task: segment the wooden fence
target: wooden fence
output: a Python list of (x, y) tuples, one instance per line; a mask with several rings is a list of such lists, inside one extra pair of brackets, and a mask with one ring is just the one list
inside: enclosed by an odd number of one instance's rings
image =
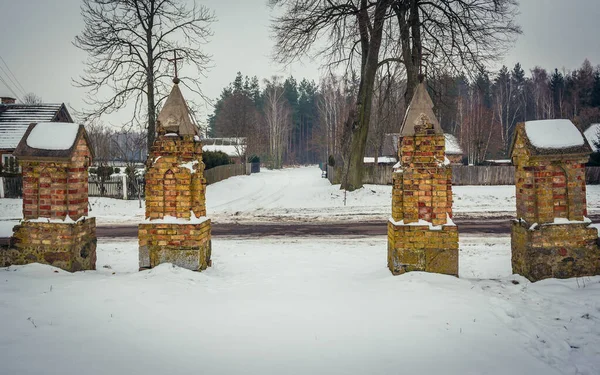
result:
[(212, 184), (226, 179), (233, 176), (244, 175), (246, 174), (246, 166), (243, 164), (231, 164), (227, 165), (223, 165), (212, 168), (204, 171), (204, 175), (207, 181), (207, 184)]
[[(457, 186), (464, 185), (514, 185), (515, 181), (515, 175), (514, 166), (472, 166), (452, 165), (452, 184)], [(367, 184), (388, 185), (392, 185), (392, 166), (388, 165), (366, 165), (363, 179), (363, 183)], [(586, 184), (600, 184), (600, 167), (586, 167)], [(327, 166), (327, 177), (332, 184), (341, 184), (340, 169)]]
[[(366, 164), (363, 177), (363, 183), (367, 184), (384, 185), (392, 185), (392, 177), (393, 171), (392, 166), (388, 165), (378, 164)], [(328, 165), (327, 168), (327, 177), (331, 184), (341, 184), (341, 169), (339, 168), (332, 167)]]
[(452, 185), (515, 185), (515, 171), (513, 166), (469, 166), (457, 165), (452, 167)]

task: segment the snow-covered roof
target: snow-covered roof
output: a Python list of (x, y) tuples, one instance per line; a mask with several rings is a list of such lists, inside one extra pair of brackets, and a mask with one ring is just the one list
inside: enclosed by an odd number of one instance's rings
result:
[(444, 133), (445, 141), (445, 154), (450, 155), (462, 155), (463, 151), (459, 143), (457, 138), (453, 135), (448, 133)]
[(565, 149), (584, 145), (584, 139), (578, 128), (569, 120), (558, 119), (556, 120), (542, 120), (525, 122), (525, 131), (528, 139), (534, 147), (544, 149)]
[[(377, 157), (377, 163), (379, 163), (392, 164), (397, 162), (397, 158), (387, 156)], [(375, 158), (373, 157), (364, 157), (363, 162), (366, 163), (375, 163)]]
[(246, 137), (223, 137), (221, 138), (204, 138), (199, 141), (201, 141), (203, 145), (244, 145), (248, 142)]
[(29, 134), (26, 140), (28, 146), (32, 148), (44, 150), (67, 150), (71, 148), (75, 142), (79, 129), (79, 125), (74, 123), (48, 122), (43, 123), (38, 123)]
[[(55, 120), (58, 114), (62, 109), (66, 110), (62, 104), (37, 104), (33, 105), (19, 104), (4, 104), (0, 106), (0, 149), (15, 149), (28, 128), (31, 123), (49, 122)], [(70, 119), (67, 111), (66, 117)]]
[(50, 122), (44, 123), (35, 123), (30, 125), (27, 129), (25, 134), (13, 152), (13, 155), (22, 160), (68, 160), (73, 157), (75, 150), (80, 139), (84, 139), (87, 145), (92, 158), (94, 157), (94, 151), (91, 147), (91, 143), (83, 125), (71, 123)]
[(495, 164), (506, 164), (508, 165), (512, 163), (512, 160), (510, 159), (486, 159), (485, 161), (486, 163)]
[(587, 140), (593, 151), (594, 152), (599, 151), (599, 147), (595, 144), (600, 141), (600, 124), (598, 123), (596, 124), (592, 124), (586, 131), (585, 129), (584, 135)]
[(239, 157), (245, 154), (245, 145), (203, 145), (202, 148), (203, 151), (210, 151), (214, 152), (219, 151), (223, 152), (231, 157)]

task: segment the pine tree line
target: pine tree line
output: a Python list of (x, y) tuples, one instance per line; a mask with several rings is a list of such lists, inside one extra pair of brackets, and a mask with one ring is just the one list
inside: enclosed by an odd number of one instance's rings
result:
[[(600, 66), (595, 67), (586, 59), (579, 69), (568, 71), (555, 69), (550, 71), (536, 65), (528, 75), (519, 63), (510, 69), (504, 65), (498, 72), (483, 72), (472, 78), (447, 74), (430, 75), (427, 82), (435, 107), (436, 114), (445, 132), (455, 135), (463, 149), (466, 163), (477, 164), (491, 158), (506, 159), (516, 124), (522, 121), (561, 118), (571, 119), (582, 131), (594, 123), (600, 123)], [(219, 137), (248, 137), (248, 154), (257, 154), (277, 168), (285, 164), (309, 164), (327, 161), (330, 154), (339, 159), (344, 155), (343, 148), (348, 142), (343, 139), (343, 126), (353, 105), (358, 88), (358, 78), (329, 76), (320, 80), (319, 84), (303, 79), (298, 82), (293, 76), (283, 80), (275, 77), (260, 84), (257, 77), (245, 77), (239, 72), (233, 82), (224, 89), (209, 120), (209, 135)], [(365, 156), (382, 156), (384, 152), (385, 133), (398, 133), (405, 113), (404, 94), (406, 90), (405, 74), (400, 68), (377, 72), (371, 115), (371, 124)]]

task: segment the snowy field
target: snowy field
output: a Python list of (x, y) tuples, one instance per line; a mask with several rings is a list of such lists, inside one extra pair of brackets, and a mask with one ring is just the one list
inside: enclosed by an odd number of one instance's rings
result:
[(595, 375), (600, 373), (600, 277), (544, 281), (533, 284), (520, 277), (510, 275), (510, 247), (508, 237), (492, 238), (466, 237), (462, 239), (460, 258), (461, 278), (415, 272), (393, 278), (386, 268), (386, 238), (370, 239), (292, 239), (246, 240), (222, 239), (213, 241), (213, 267), (199, 274), (165, 264), (150, 271), (137, 272), (137, 250), (135, 241), (113, 240), (99, 242), (97, 271), (72, 274), (39, 264), (0, 269), (0, 349), (3, 374), (174, 374), (187, 373), (218, 374), (524, 374), (570, 374)]
[[(248, 223), (257, 222), (290, 221), (297, 222), (386, 220), (391, 215), (391, 186), (367, 185), (363, 188), (347, 194), (344, 206), (344, 192), (339, 189), (339, 185), (330, 185), (327, 179), (321, 178), (320, 169), (314, 167), (289, 168), (281, 170), (263, 170), (257, 174), (233, 177), (207, 187), (207, 215), (215, 222), (241, 222)], [(516, 213), (515, 186), (453, 186), (455, 217), (514, 217)], [(115, 199), (90, 197), (91, 209), (90, 215), (96, 217), (98, 225), (111, 224), (137, 224), (144, 218), (144, 205), (136, 200), (126, 201)], [(12, 227), (22, 216), (22, 201), (18, 199), (0, 199), (0, 236), (11, 235)], [(591, 214), (600, 213), (600, 185), (589, 185), (587, 193), (588, 203), (588, 210)]]
[[(415, 272), (395, 277), (386, 269), (386, 236), (346, 238), (334, 237), (303, 238), (213, 239), (213, 267), (200, 274), (166, 264), (149, 271), (138, 272), (138, 252), (136, 239), (101, 239), (98, 243), (97, 271), (69, 273), (41, 264), (0, 268), (0, 358), (3, 374), (174, 374), (199, 372), (203, 374), (381, 374), (596, 375), (600, 373), (600, 276), (563, 280), (550, 279), (533, 284), (511, 272), (509, 236), (460, 236), (460, 278)], [(385, 186), (369, 186), (348, 195), (346, 208), (343, 204), (343, 193), (320, 177), (318, 168), (297, 168), (232, 178), (208, 187), (208, 212), (217, 221), (332, 221), (388, 218), (392, 188)], [(455, 209), (465, 215), (514, 214), (514, 186), (502, 187), (455, 187)], [(141, 221), (144, 212), (135, 201), (92, 198), (93, 212), (100, 225), (114, 223), (132, 224)], [(13, 220), (20, 218), (21, 200), (0, 200), (0, 230), (10, 236)], [(600, 208), (600, 190), (591, 185), (587, 192), (592, 207)]]

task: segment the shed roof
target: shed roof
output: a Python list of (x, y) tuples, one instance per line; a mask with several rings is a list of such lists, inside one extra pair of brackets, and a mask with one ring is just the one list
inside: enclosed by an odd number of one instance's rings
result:
[(0, 149), (15, 149), (19, 143), (31, 123), (46, 122), (55, 121), (61, 111), (65, 112), (66, 118), (72, 122), (70, 115), (63, 104), (0, 104)]
[[(63, 160), (70, 159), (73, 154), (80, 139), (83, 137), (87, 143), (93, 158), (94, 152), (87, 134), (83, 125), (68, 123), (34, 123), (30, 125), (13, 153), (13, 155), (22, 160)], [(63, 134), (56, 134), (52, 141), (45, 143), (40, 138), (54, 127), (61, 129)]]

